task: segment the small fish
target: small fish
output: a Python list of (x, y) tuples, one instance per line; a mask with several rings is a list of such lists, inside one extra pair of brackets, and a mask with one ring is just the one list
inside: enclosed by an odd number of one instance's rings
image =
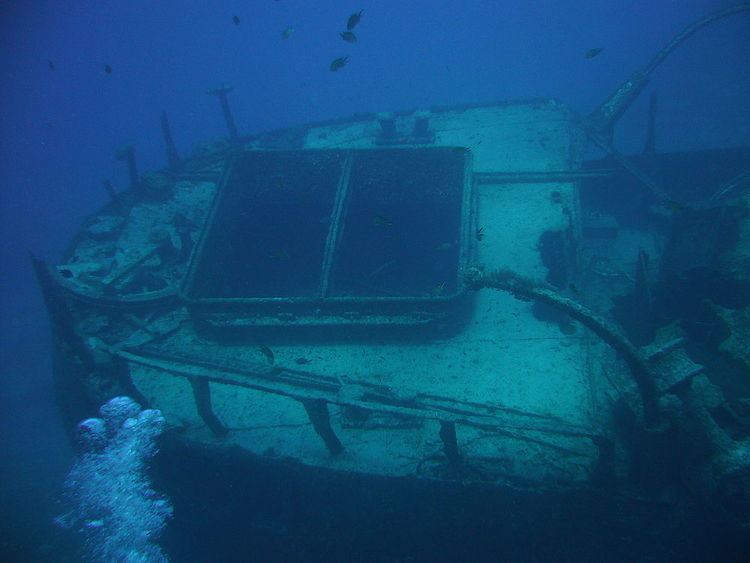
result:
[(306, 365), (311, 363), (311, 360), (308, 359), (304, 357), (299, 357), (294, 360), (297, 365)]
[(281, 39), (285, 40), (289, 39), (293, 34), (295, 30), (293, 27), (289, 26), (284, 29), (281, 34)]
[(104, 68), (104, 72), (109, 75), (112, 73), (112, 67), (108, 64), (106, 64)]
[(275, 358), (272, 350), (267, 346), (259, 343), (258, 347), (259, 351), (264, 355), (269, 364), (274, 364)]
[(584, 56), (587, 59), (591, 59), (595, 57), (601, 53), (604, 49), (603, 47), (599, 47), (597, 48), (592, 48), (587, 51), (586, 52)]
[(55, 69), (55, 65), (52, 60), (48, 60), (47, 63), (48, 68), (52, 71), (56, 70)]
[(237, 15), (233, 15), (232, 20), (235, 26), (238, 26), (240, 23), (240, 19)]
[(284, 260), (289, 258), (289, 256), (288, 252), (282, 249), (278, 249), (268, 253), (267, 257), (270, 259), (275, 260)]
[(286, 186), (285, 179), (283, 175), (279, 175), (274, 177), (273, 181), (273, 185), (274, 185), (276, 189), (283, 190)]
[(372, 225), (378, 227), (389, 227), (393, 225), (392, 221), (385, 217), (381, 215), (377, 215), (373, 218)]
[(484, 237), (484, 234), (483, 227), (480, 227), (476, 229), (476, 233), (475, 233), (477, 241), (482, 241)]
[(686, 206), (678, 201), (671, 199), (667, 199), (660, 202), (661, 206), (668, 210), (672, 212), (680, 212), (685, 210)]
[(453, 153), (462, 155), (469, 151), (467, 147), (452, 147), (451, 150)]
[(441, 283), (431, 289), (430, 294), (431, 296), (435, 297), (440, 296), (444, 294), (446, 289), (446, 285), (445, 283)]
[(346, 65), (348, 61), (348, 57), (339, 57), (331, 62), (330, 66), (330, 70), (334, 72), (342, 68)]
[(340, 35), (343, 40), (350, 43), (355, 43), (357, 42), (357, 38), (355, 34), (354, 33), (350, 31), (345, 31), (347, 32), (341, 32)]
[(447, 241), (443, 243), (442, 243), (435, 247), (436, 252), (437, 251), (442, 252), (450, 250), (454, 247), (454, 243), (452, 242)]
[(390, 267), (395, 261), (396, 260), (391, 260), (384, 263), (379, 266), (374, 270), (367, 275), (367, 278), (371, 278), (376, 276), (384, 271)]
[(350, 31), (356, 27), (360, 21), (362, 16), (363, 10), (359, 10), (361, 11), (353, 13), (349, 16), (347, 23), (347, 30)]
[(569, 283), (568, 285), (568, 289), (573, 293), (575, 294), (579, 294), (579, 290), (577, 286), (573, 283)]

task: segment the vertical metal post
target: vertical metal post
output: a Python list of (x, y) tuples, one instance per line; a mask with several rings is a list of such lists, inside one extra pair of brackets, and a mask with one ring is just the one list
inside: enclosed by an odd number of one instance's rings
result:
[(655, 137), (656, 117), (658, 106), (658, 100), (656, 92), (652, 92), (649, 101), (648, 120), (646, 140), (644, 145), (643, 154), (651, 156), (656, 153)]
[(163, 111), (161, 115), (161, 128), (164, 139), (169, 169), (174, 170), (178, 168), (180, 163), (180, 159), (175, 146), (171, 132), (170, 124), (165, 111)]
[(227, 125), (230, 141), (233, 145), (238, 137), (237, 128), (232, 115), (229, 105), (227, 95), (233, 89), (230, 87), (226, 87), (222, 86), (222, 87), (210, 90), (209, 90), (208, 94), (217, 96), (219, 99), (222, 111)]
[(329, 451), (333, 454), (339, 454), (344, 451), (344, 447), (331, 428), (328, 408), (327, 403), (324, 399), (304, 399), (302, 403), (306, 411), (315, 431), (320, 435)]
[(105, 190), (109, 196), (115, 209), (119, 215), (124, 216), (125, 212), (124, 206), (112, 183), (107, 179), (103, 179), (103, 185)]
[(457, 443), (455, 423), (451, 421), (440, 421), (440, 430), (439, 435), (443, 444), (443, 449), (450, 465), (454, 468), (460, 467), (461, 463), (461, 458)]
[(126, 160), (128, 167), (130, 186), (131, 190), (136, 191), (138, 190), (140, 182), (135, 159), (135, 153), (133, 145), (126, 145), (126, 146), (118, 150), (116, 154), (117, 160)]
[(33, 254), (29, 253), (32, 264), (52, 326), (55, 336), (61, 339), (72, 351), (88, 373), (92, 372), (97, 368), (92, 352), (86, 345), (76, 329), (73, 313), (70, 309), (60, 287), (55, 281), (45, 262), (36, 258)]
[(216, 436), (221, 437), (228, 434), (228, 430), (215, 414), (212, 408), (209, 381), (203, 377), (191, 377), (189, 380), (192, 387), (197, 409), (199, 415), (209, 428)]

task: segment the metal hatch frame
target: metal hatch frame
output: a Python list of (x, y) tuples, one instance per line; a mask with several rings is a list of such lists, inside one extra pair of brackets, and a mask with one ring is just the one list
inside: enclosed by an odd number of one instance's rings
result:
[[(180, 297), (195, 319), (218, 329), (273, 327), (399, 326), (406, 327), (444, 323), (459, 316), (466, 302), (467, 287), (462, 276), (476, 251), (472, 229), (474, 199), (473, 192), (473, 164), (471, 151), (464, 147), (442, 147), (402, 147), (350, 149), (243, 150), (232, 155), (224, 169), (206, 221), (190, 259), (187, 273), (180, 287)], [(450, 150), (463, 156), (458, 233), (458, 256), (455, 291), (446, 295), (393, 297), (371, 296), (329, 296), (331, 272), (339, 245), (346, 216), (346, 204), (350, 189), (350, 180), (353, 158), (357, 153), (416, 150)], [(232, 297), (228, 298), (196, 297), (191, 293), (199, 264), (204, 255), (206, 244), (235, 167), (239, 160), (248, 153), (343, 153), (343, 161), (339, 175), (321, 269), (320, 295), (313, 297)]]

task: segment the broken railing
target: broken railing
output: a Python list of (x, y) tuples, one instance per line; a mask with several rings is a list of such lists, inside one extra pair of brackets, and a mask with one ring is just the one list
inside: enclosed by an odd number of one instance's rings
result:
[(95, 346), (130, 365), (135, 364), (187, 379), (192, 387), (198, 414), (215, 435), (224, 436), (229, 431), (214, 411), (211, 400), (211, 384), (222, 384), (260, 391), (290, 398), (302, 404), (315, 431), (322, 439), (330, 452), (336, 454), (342, 452), (344, 447), (331, 426), (328, 405), (332, 404), (424, 420), (438, 420), (441, 426), (440, 435), (444, 451), (451, 462), (455, 461), (459, 451), (455, 430), (456, 425), (465, 425), (495, 434), (532, 442), (555, 450), (576, 453), (561, 445), (522, 433), (537, 432), (567, 437), (596, 440), (598, 435), (587, 428), (573, 424), (551, 415), (538, 414), (497, 405), (460, 400), (421, 392), (392, 391), (389, 387), (362, 381), (344, 380), (336, 376), (316, 374), (303, 370), (257, 364), (223, 358), (218, 362), (184, 352), (172, 353), (147, 344), (136, 348), (118, 348), (98, 342)]

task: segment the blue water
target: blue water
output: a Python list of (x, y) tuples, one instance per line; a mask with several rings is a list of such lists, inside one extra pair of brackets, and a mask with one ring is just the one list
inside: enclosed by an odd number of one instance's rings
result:
[[(73, 457), (52, 399), (51, 358), (48, 321), (29, 264), (28, 251), (55, 262), (84, 218), (107, 200), (101, 182), (106, 177), (119, 187), (127, 185), (127, 170), (113, 155), (123, 144), (134, 143), (141, 172), (166, 164), (158, 122), (162, 109), (168, 113), (178, 149), (185, 155), (198, 143), (227, 134), (217, 102), (205, 90), (224, 84), (234, 86), (230, 101), (241, 135), (358, 113), (525, 98), (556, 97), (583, 114), (593, 110), (627, 75), (644, 65), (674, 34), (699, 16), (735, 2), (675, 0), (617, 2), (541, 1), (537, 2), (389, 0), (351, 2), (339, 0), (163, 1), (2, 2), (0, 13), (0, 380), (0, 560), (66, 560), (49, 546), (60, 544), (51, 522), (59, 489)], [(747, 13), (715, 24), (695, 35), (662, 65), (641, 97), (618, 124), (614, 142), (624, 152), (639, 152), (643, 143), (649, 91), (658, 91), (660, 103), (658, 147), (662, 152), (750, 145), (750, 18)], [(356, 44), (345, 43), (338, 37), (350, 12), (364, 10)], [(348, 64), (336, 73), (328, 70), (332, 59), (348, 55)], [(590, 60), (583, 55), (594, 46), (605, 50)], [(173, 549), (179, 560), (189, 560), (188, 550)], [(180, 546), (179, 531), (173, 531), (169, 541)], [(280, 36), (286, 27), (295, 29), (286, 40)]]

